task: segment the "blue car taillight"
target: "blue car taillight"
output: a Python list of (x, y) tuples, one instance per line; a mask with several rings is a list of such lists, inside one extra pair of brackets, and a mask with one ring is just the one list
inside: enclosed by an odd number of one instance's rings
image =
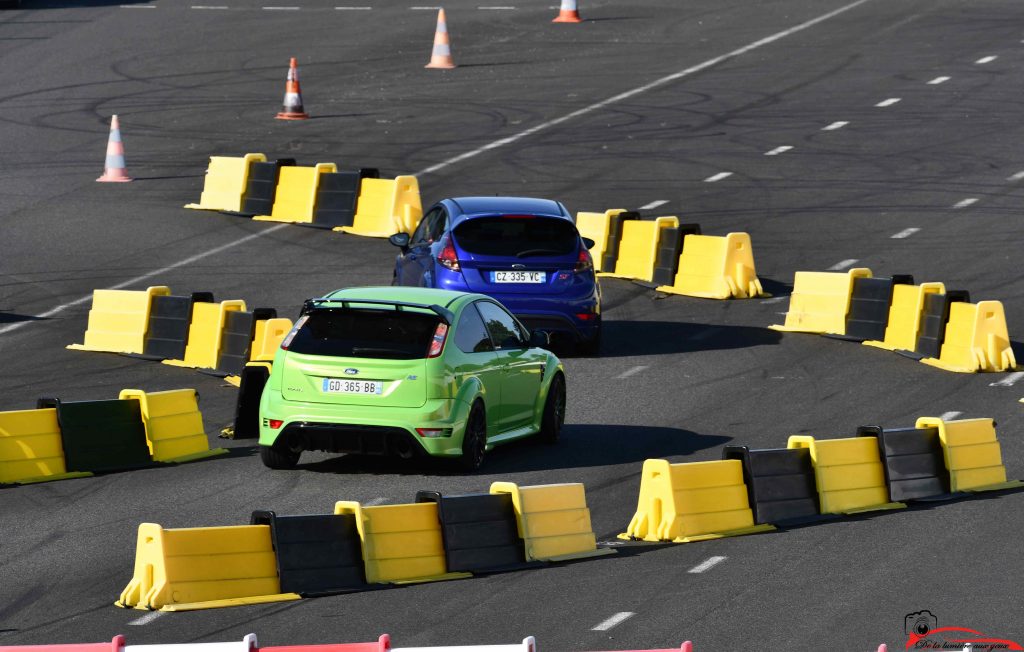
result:
[(459, 259), (450, 235), (444, 235), (444, 245), (436, 260), (446, 268), (455, 271), (460, 271)]
[(593, 269), (593, 260), (589, 251), (581, 246), (574, 269), (577, 273), (589, 271)]

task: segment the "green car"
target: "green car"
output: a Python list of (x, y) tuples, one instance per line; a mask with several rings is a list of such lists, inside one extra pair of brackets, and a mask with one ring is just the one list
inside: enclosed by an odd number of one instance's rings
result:
[(409, 457), (420, 455), (455, 459), (464, 470), (478, 469), (486, 452), (496, 445), (534, 435), (554, 444), (564, 423), (566, 387), (563, 364), (545, 348), (548, 336), (542, 331), (529, 332), (499, 302), (480, 294), (411, 287), (371, 287), (338, 290), (324, 297), (307, 301), (301, 316), (278, 350), (260, 404), (260, 453), (263, 464), (274, 469), (294, 468), (303, 450)]

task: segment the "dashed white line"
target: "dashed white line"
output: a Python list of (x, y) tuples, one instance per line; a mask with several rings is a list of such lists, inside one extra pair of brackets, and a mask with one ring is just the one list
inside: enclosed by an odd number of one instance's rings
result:
[(784, 145), (775, 148), (764, 153), (765, 156), (775, 156), (783, 153), (793, 149), (793, 146)]
[(129, 621), (126, 625), (133, 626), (143, 626), (155, 620), (168, 612), (158, 611), (153, 611), (133, 620)]
[(1007, 181), (1017, 181), (1023, 179), (1024, 179), (1024, 171), (1023, 171), (1016, 173), (1007, 178)]
[(939, 76), (927, 82), (927, 84), (932, 85), (936, 85), (941, 84), (951, 79), (949, 76)]
[(413, 6), (408, 9), (413, 10), (438, 10), (442, 8), (439, 6)]
[(724, 179), (730, 176), (732, 176), (733, 172), (720, 172), (705, 179), (704, 178), (704, 182), (713, 183)]
[(837, 130), (849, 124), (849, 121), (836, 121), (822, 128), (823, 131), (828, 131)]
[(964, 208), (972, 205), (978, 202), (978, 198), (967, 198), (953, 205), (953, 208), (959, 209), (960, 208)]
[(712, 568), (728, 558), (724, 556), (713, 556), (689, 570), (688, 573), (697, 574), (702, 573)]
[(615, 375), (615, 379), (622, 379), (630, 377), (639, 373), (648, 368), (648, 365), (639, 365), (627, 370), (616, 376)]
[(334, 10), (370, 10), (373, 8), (369, 6), (336, 6)]
[(870, 1), (871, 0), (856, 0), (849, 4), (794, 26), (755, 41), (736, 49), (680, 71), (664, 76), (646, 84), (634, 88), (529, 128), (510, 136), (500, 139), (427, 167), (412, 174), (418, 177), (437, 171), (478, 155), (515, 142), (544, 130), (551, 128), (578, 117), (589, 114), (667, 84), (692, 75), (804, 30), (842, 14)]
[(963, 413), (959, 411), (949, 411), (940, 415), (940, 419), (944, 421), (948, 421), (953, 420), (960, 416)]
[(873, 106), (883, 108), (886, 107), (891, 106), (901, 101), (901, 98), (889, 98), (882, 101)]
[(1024, 372), (1015, 372), (1009, 374), (1000, 380), (989, 385), (993, 387), (1009, 387), (1014, 385), (1019, 380), (1024, 377)]
[(914, 227), (911, 227), (894, 234), (891, 237), (891, 239), (904, 239), (920, 231), (922, 229)]
[(296, 6), (263, 6), (262, 9), (264, 10), (283, 11), (300, 10), (300, 7)]
[(227, 6), (212, 6), (198, 5), (194, 5), (190, 7), (190, 9), (203, 10), (226, 10), (230, 8)]
[(841, 271), (850, 267), (851, 267), (858, 262), (858, 259), (846, 259), (828, 268), (829, 271)]
[(974, 63), (978, 64), (986, 64), (991, 62), (997, 59), (997, 56), (992, 55), (990, 56), (986, 56), (979, 59)]
[(514, 10), (517, 8), (513, 6), (478, 6), (477, 9), (480, 10)]
[(619, 612), (592, 628), (592, 631), (607, 631), (611, 629), (634, 615), (634, 612)]
[(668, 200), (656, 200), (638, 208), (641, 210), (651, 210), (659, 207), (668, 203)]

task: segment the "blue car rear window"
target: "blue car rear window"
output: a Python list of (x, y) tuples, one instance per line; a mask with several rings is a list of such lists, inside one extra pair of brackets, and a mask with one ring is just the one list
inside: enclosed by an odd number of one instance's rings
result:
[(288, 350), (296, 353), (325, 356), (396, 359), (415, 359), (426, 358), (432, 338), (439, 321), (436, 315), (419, 312), (375, 309), (324, 309), (311, 312), (307, 321), (296, 334)]
[(475, 255), (520, 257), (572, 255), (576, 253), (578, 245), (578, 234), (574, 225), (566, 219), (540, 217), (486, 217), (467, 220), (455, 228), (454, 234), (456, 243), (462, 250)]

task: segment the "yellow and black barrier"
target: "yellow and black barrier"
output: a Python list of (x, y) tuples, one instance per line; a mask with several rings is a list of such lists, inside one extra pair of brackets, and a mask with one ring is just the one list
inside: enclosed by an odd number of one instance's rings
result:
[(405, 175), (391, 179), (365, 178), (361, 180), (355, 215), (351, 226), (336, 226), (334, 230), (370, 237), (388, 237), (399, 232), (413, 233), (422, 215), (422, 207), (417, 177)]
[(725, 236), (702, 235), (698, 232), (684, 235), (682, 249), (678, 257), (674, 279), (671, 285), (666, 283), (656, 289), (664, 292), (711, 299), (731, 299), (756, 298), (765, 294), (757, 277), (750, 235), (742, 232), (730, 233)]
[(849, 514), (869, 511), (904, 508), (906, 504), (890, 501), (883, 466), (876, 441), (869, 437), (820, 440), (812, 436), (794, 435), (788, 439), (788, 449), (804, 448), (809, 450), (815, 474), (821, 512), (825, 514)]
[(946, 295), (945, 286), (941, 283), (922, 283), (921, 285), (905, 284), (898, 284), (893, 287), (892, 299), (885, 328), (884, 337), (880, 340), (865, 340), (863, 344), (892, 351), (904, 350), (915, 351), (927, 317), (926, 306), (931, 295)]
[(1024, 486), (1024, 482), (1016, 480), (1007, 481), (1005, 468), (1003, 464), (1000, 445), (997, 439), (994, 420), (990, 418), (956, 420), (946, 421), (940, 418), (922, 417), (916, 421), (915, 428), (937, 428), (943, 451), (946, 470), (949, 474), (949, 483), (951, 492), (975, 492), (997, 490)]
[(150, 309), (142, 356), (148, 359), (160, 360), (167, 359), (179, 359), (184, 356), (194, 305), (203, 302), (209, 303), (214, 301), (213, 294), (208, 292), (197, 292), (187, 296), (158, 295), (153, 297)]
[(246, 312), (246, 305), (244, 300), (226, 300), (218, 303), (199, 303), (194, 306), (184, 358), (180, 360), (164, 360), (163, 363), (169, 365), (205, 369), (215, 369), (218, 363), (223, 336), (229, 313), (235, 311)]
[(939, 356), (921, 359), (923, 363), (949, 371), (965, 373), (984, 372), (998, 372), (1016, 369), (1016, 362), (1009, 339), (1004, 310), (1001, 301), (981, 301), (976, 304), (961, 302), (955, 302), (949, 305), (949, 315)]
[(622, 222), (616, 257), (612, 264), (604, 264), (599, 275), (618, 278), (632, 279), (650, 282), (653, 276), (663, 230), (679, 228), (679, 219), (673, 216), (658, 217), (653, 220), (627, 219)]
[(612, 231), (612, 222), (615, 217), (626, 212), (626, 209), (610, 209), (602, 213), (590, 212), (579, 212), (576, 216), (576, 223), (577, 229), (581, 236), (591, 240), (595, 243), (589, 250), (591, 254), (596, 271), (602, 271), (602, 266), (604, 255), (609, 243), (610, 235)]
[(94, 289), (94, 292), (83, 344), (70, 344), (67, 349), (107, 352), (142, 354), (145, 347), (145, 339), (149, 324), (151, 307), (155, 297), (172, 294), (167, 286), (152, 286), (143, 291)]
[(773, 325), (769, 328), (780, 331), (843, 335), (846, 329), (846, 318), (849, 310), (854, 281), (858, 278), (870, 278), (872, 274), (869, 268), (854, 268), (844, 272), (807, 272), (799, 271), (795, 273), (793, 289), (784, 325)]
[(250, 168), (252, 163), (267, 161), (266, 156), (259, 153), (249, 153), (241, 157), (233, 157), (211, 156), (204, 182), (204, 188), (199, 202), (185, 205), (189, 209), (240, 212), (249, 177)]
[(269, 215), (256, 215), (252, 219), (259, 221), (267, 221), (312, 224), (315, 218), (316, 202), (320, 182), (323, 175), (337, 172), (337, 166), (333, 163), (318, 163), (312, 167), (290, 166), (281, 168), (278, 180), (272, 209)]
[(0, 412), (0, 483), (22, 484), (89, 476), (94, 473), (124, 470), (166, 463), (180, 463), (227, 453), (225, 449), (210, 450), (198, 406), (198, 394), (192, 389), (147, 393), (131, 389), (122, 391), (118, 399), (91, 401), (62, 401), (58, 399), (40, 399), (37, 409)]

